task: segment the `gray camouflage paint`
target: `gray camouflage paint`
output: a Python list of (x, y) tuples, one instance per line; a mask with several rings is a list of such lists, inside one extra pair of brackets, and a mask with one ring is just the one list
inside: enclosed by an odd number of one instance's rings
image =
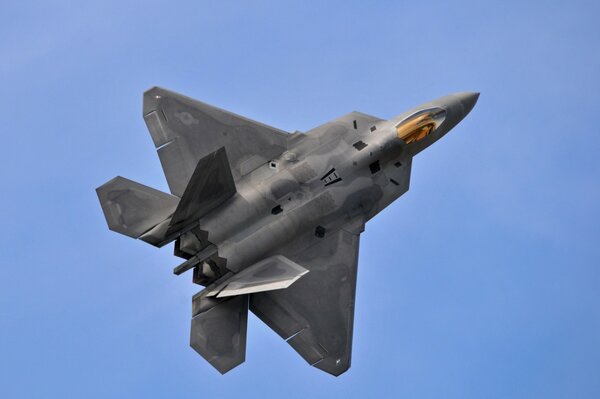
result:
[[(175, 255), (187, 259), (177, 273), (193, 268), (193, 281), (207, 287), (193, 297), (191, 346), (223, 374), (244, 361), (247, 307), (286, 340), (308, 363), (334, 375), (342, 374), (350, 365), (359, 234), (364, 230), (364, 224), (408, 190), (413, 157), (447, 133), (469, 113), (478, 99), (478, 93), (457, 93), (419, 106), (387, 121), (357, 112), (353, 112), (306, 132), (290, 134), (160, 88), (153, 88), (144, 94), (144, 116), (159, 155), (172, 195), (120, 178), (113, 179), (97, 190), (109, 227), (113, 230), (158, 246), (175, 240)], [(421, 140), (408, 144), (398, 137), (396, 127), (416, 112), (437, 107), (446, 111), (443, 122)], [(290, 279), (274, 282), (259, 278), (259, 273), (241, 273), (259, 262), (262, 275), (279, 273)], [(235, 281), (235, 286), (250, 294), (218, 297), (219, 291)], [(264, 270), (267, 262), (273, 270)]]

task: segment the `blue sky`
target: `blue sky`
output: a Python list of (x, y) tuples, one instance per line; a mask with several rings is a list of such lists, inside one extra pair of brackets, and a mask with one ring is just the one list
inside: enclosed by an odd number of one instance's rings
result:
[[(414, 2), (140, 1), (67, 2), (8, 1), (0, 14), (0, 123), (2, 134), (0, 221), (0, 396), (4, 398), (260, 397), (553, 398), (598, 398), (600, 394), (600, 182), (598, 113), (600, 81), (600, 3), (593, 1)], [(289, 131), (303, 131), (353, 110), (388, 118), (425, 101), (456, 91), (481, 91), (475, 110), (450, 134), (414, 159), (411, 190), (368, 224), (361, 241), (352, 369), (337, 379), (308, 366), (286, 343), (251, 315), (246, 363), (222, 377), (188, 347), (190, 296), (200, 288), (170, 272), (178, 262), (168, 247), (160, 250), (107, 230), (94, 189), (117, 174), (166, 191), (167, 185), (141, 115), (141, 93), (156, 84)]]

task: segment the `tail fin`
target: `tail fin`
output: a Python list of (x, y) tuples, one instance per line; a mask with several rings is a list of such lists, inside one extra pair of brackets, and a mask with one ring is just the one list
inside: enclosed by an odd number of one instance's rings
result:
[(171, 220), (167, 232), (167, 236), (183, 230), (191, 224), (197, 222), (199, 218), (205, 215), (222, 204), (236, 193), (236, 187), (232, 175), (225, 148), (221, 148), (207, 155), (199, 160)]
[(164, 236), (170, 218), (177, 206), (179, 199), (174, 196), (119, 176), (101, 186), (96, 190), (108, 225), (110, 230), (120, 233), (133, 238), (139, 238), (155, 246), (163, 246)]
[(252, 265), (222, 282), (214, 287), (207, 288), (206, 297), (213, 297), (220, 298), (238, 295), (282, 289), (287, 288), (309, 271), (291, 260), (281, 255), (274, 255)]

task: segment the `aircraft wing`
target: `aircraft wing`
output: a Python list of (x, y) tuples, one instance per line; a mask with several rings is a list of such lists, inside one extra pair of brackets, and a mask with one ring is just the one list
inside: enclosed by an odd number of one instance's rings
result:
[(155, 87), (144, 93), (143, 110), (144, 118), (155, 145), (171, 192), (176, 196), (181, 197), (200, 159), (216, 151), (221, 147), (225, 147), (233, 178), (235, 180), (271, 159), (277, 157), (286, 150), (289, 135), (283, 131), (161, 88)]
[(312, 233), (295, 241), (292, 245), (284, 249), (281, 254), (310, 271), (286, 289), (250, 294), (250, 310), (284, 339), (311, 365), (336, 376), (340, 375), (350, 367), (359, 241), (359, 235), (365, 225), (361, 223), (348, 223), (337, 231), (327, 232), (323, 238), (317, 237)]

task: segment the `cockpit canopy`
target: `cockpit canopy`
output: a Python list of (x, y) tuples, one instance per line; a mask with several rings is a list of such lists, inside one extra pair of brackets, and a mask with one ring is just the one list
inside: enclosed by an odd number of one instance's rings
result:
[(421, 140), (434, 131), (443, 123), (446, 117), (446, 110), (436, 107), (419, 111), (402, 120), (396, 127), (397, 137), (403, 140), (407, 145)]

